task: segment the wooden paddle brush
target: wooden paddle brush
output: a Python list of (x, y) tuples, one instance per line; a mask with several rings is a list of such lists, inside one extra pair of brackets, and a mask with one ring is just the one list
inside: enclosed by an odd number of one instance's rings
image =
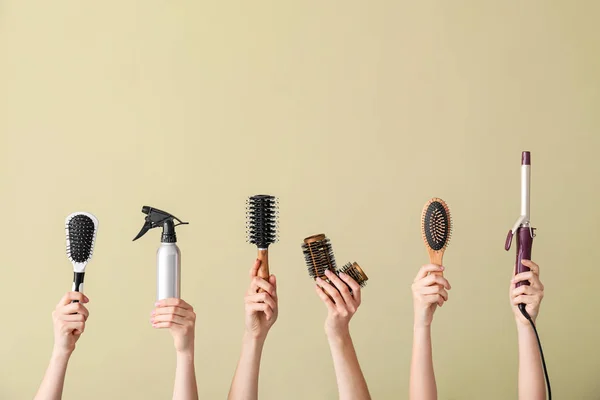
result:
[[(429, 255), (430, 263), (441, 266), (443, 262), (443, 256), (452, 234), (452, 222), (449, 207), (441, 198), (433, 198), (425, 204), (422, 213), (421, 228), (422, 232), (422, 236)], [(435, 272), (439, 275), (443, 275), (443, 272)]]

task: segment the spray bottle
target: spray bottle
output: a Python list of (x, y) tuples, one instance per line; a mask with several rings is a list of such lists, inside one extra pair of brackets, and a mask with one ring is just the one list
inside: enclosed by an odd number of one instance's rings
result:
[[(144, 225), (133, 241), (138, 239), (151, 229), (162, 226), (163, 230), (161, 240), (161, 244), (157, 252), (157, 300), (161, 300), (167, 298), (180, 298), (181, 260), (181, 253), (176, 243), (177, 241), (175, 227), (180, 225), (187, 224), (171, 214), (161, 210), (147, 206), (143, 206), (142, 211), (146, 215)], [(178, 222), (176, 225), (174, 221)]]

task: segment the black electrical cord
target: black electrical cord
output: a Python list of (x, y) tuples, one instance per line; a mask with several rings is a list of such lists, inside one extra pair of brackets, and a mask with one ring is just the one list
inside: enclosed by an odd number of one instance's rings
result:
[(541, 357), (546, 383), (548, 394), (548, 399), (550, 400), (552, 399), (550, 383), (546, 365), (543, 351), (540, 339), (535, 325), (531, 317), (526, 310), (525, 304), (519, 304), (518, 308), (526, 319), (529, 321), (534, 331), (537, 341)]

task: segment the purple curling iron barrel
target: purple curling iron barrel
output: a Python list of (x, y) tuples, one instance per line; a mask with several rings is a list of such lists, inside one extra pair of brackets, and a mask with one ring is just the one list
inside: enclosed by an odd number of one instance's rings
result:
[[(521, 210), (520, 215), (513, 227), (509, 232), (505, 244), (505, 250), (509, 250), (514, 236), (516, 235), (517, 239), (517, 244), (515, 274), (529, 271), (530, 269), (522, 264), (522, 260), (531, 260), (533, 238), (535, 237), (535, 228), (531, 227), (530, 216), (530, 189), (531, 167), (531, 154), (527, 151), (523, 151), (521, 159)], [(552, 399), (550, 384), (543, 351), (537, 330), (535, 324), (526, 309), (526, 305), (522, 303), (517, 305), (522, 315), (529, 321), (536, 336), (541, 358), (545, 378), (547, 387), (548, 399)], [(528, 281), (516, 283), (516, 287), (524, 285), (531, 285)]]

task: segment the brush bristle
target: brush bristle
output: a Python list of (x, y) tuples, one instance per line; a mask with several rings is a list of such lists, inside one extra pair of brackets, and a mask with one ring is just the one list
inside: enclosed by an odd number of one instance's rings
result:
[(368, 280), (367, 276), (357, 263), (351, 263), (349, 262), (340, 268), (337, 272), (337, 274), (344, 273), (349, 276), (355, 281), (362, 287), (366, 286)]
[(311, 278), (315, 279), (319, 277), (326, 280), (325, 271), (328, 269), (333, 272), (336, 270), (336, 263), (330, 240), (323, 235), (316, 235), (305, 239), (302, 248), (309, 275)]
[(425, 242), (428, 247), (435, 251), (439, 251), (445, 249), (449, 244), (452, 233), (452, 221), (449, 208), (445, 202), (437, 197), (429, 201), (423, 209), (422, 220), (422, 235)]
[(93, 220), (89, 216), (82, 214), (76, 214), (69, 219), (66, 226), (67, 242), (67, 255), (72, 262), (81, 263), (89, 261), (92, 256), (93, 252), (95, 238), (96, 226)]
[(246, 210), (247, 224), (247, 242), (254, 244), (259, 248), (266, 249), (271, 244), (275, 243), (278, 239), (277, 235), (278, 215), (278, 202), (276, 197), (269, 195), (257, 195), (248, 198)]

